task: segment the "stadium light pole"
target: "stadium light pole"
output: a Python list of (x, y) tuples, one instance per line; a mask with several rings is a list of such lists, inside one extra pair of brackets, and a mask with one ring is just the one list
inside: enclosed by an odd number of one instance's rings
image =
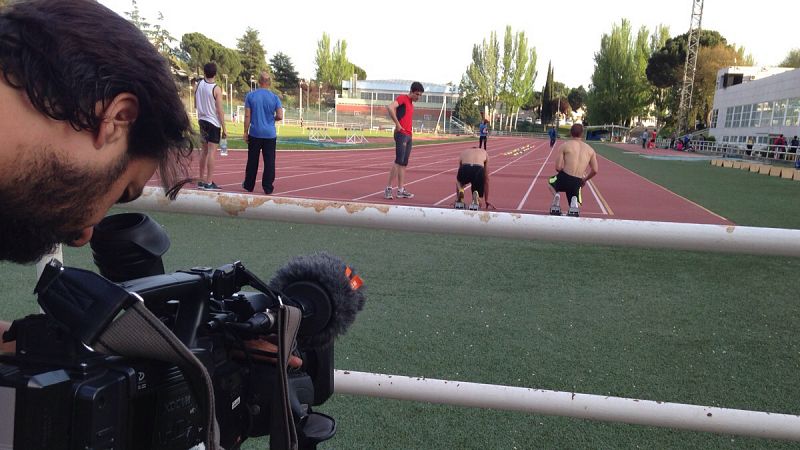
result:
[[(228, 92), (229, 108), (229, 113), (232, 120), (233, 115), (230, 104), (230, 95)], [(224, 74), (222, 75), (225, 80), (225, 88), (227, 91), (228, 79), (228, 75), (226, 74)]]
[(319, 80), (317, 80), (318, 96), (318, 120), (322, 119), (321, 118), (321, 84)]
[(302, 79), (299, 84), (299, 120), (303, 121), (302, 120), (303, 116), (303, 107), (302, 109), (303, 103), (303, 85), (304, 81)]

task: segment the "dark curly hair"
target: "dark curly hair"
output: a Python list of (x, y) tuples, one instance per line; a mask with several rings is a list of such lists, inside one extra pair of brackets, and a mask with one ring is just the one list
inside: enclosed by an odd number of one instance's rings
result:
[(33, 106), (43, 114), (56, 120), (69, 122), (76, 131), (98, 131), (106, 104), (122, 93), (129, 93), (138, 97), (139, 113), (130, 130), (128, 145), (129, 158), (145, 157), (157, 160), (162, 184), (172, 199), (187, 180), (192, 131), (189, 119), (167, 61), (134, 25), (94, 0), (26, 0), (12, 3), (0, 10), (0, 73), (10, 86), (25, 91)]

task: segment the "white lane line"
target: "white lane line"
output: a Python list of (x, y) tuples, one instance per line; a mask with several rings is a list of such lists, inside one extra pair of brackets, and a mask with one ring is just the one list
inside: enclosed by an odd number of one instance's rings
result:
[[(530, 151), (513, 160), (509, 162), (503, 166), (491, 172), (490, 171), (490, 176), (495, 174), (499, 172), (518, 161), (523, 158), (531, 154), (536, 150), (538, 146), (534, 146)], [(437, 206), (445, 202), (454, 197), (457, 194), (453, 193), (433, 204)]]
[(521, 210), (532, 190), (535, 184), (551, 156), (553, 152), (557, 147), (561, 145), (560, 140), (557, 145), (555, 145), (551, 148), (550, 152), (531, 183), (527, 191), (523, 197), (516, 210)]
[(603, 215), (608, 215), (607, 211), (600, 200), (593, 186), (593, 183), (589, 182), (588, 182), (584, 184), (589, 187), (589, 189), (594, 197), (596, 202), (601, 210)]

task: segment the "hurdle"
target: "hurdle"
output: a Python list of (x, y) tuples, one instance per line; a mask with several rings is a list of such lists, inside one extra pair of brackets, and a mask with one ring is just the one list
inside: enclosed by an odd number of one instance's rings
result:
[(329, 135), (329, 129), (326, 127), (307, 127), (309, 134), (309, 140), (315, 142), (334, 142), (333, 138)]
[(578, 219), (552, 216), (486, 211), (468, 211), (437, 208), (328, 201), (234, 193), (186, 190), (174, 201), (167, 201), (161, 188), (146, 187), (138, 200), (119, 206), (156, 211), (186, 213), (299, 223), (316, 224), (417, 232), (466, 235), (632, 247), (800, 257), (800, 230), (741, 226), (601, 219), (582, 217)]
[(363, 127), (348, 127), (344, 129), (346, 136), (346, 144), (355, 144), (368, 143), (368, 141), (364, 134), (364, 130)]

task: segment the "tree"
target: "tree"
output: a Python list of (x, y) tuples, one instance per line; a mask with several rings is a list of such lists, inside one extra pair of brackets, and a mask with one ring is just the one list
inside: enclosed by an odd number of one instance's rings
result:
[[(730, 45), (720, 33), (712, 30), (700, 30), (699, 47), (692, 99), (692, 110), (690, 114), (690, 124), (698, 119), (707, 124), (710, 118), (716, 79), (716, 72), (723, 67), (735, 65), (753, 65), (753, 55), (746, 54), (744, 48)], [(683, 82), (688, 32), (673, 38), (667, 39), (659, 50), (651, 55), (646, 70), (647, 78), (654, 86), (665, 90), (656, 102), (656, 115), (661, 123), (660, 113), (666, 115), (667, 109), (677, 113), (679, 108), (680, 94)], [(663, 121), (670, 126), (674, 125), (676, 117), (664, 116)]]
[(316, 71), (316, 79), (326, 85), (335, 89), (340, 88), (343, 80), (350, 79), (354, 73), (358, 75), (359, 79), (366, 79), (367, 74), (363, 69), (350, 62), (346, 55), (347, 47), (347, 42), (344, 40), (337, 41), (331, 49), (331, 41), (330, 37), (327, 33), (323, 33), (322, 38), (318, 41), (315, 59)]
[(152, 32), (151, 25), (141, 14), (138, 7), (136, 0), (131, 0), (132, 10), (124, 13), (128, 18), (129, 21), (135, 26), (149, 39), (151, 39)]
[(165, 58), (174, 70), (189, 70), (187, 54), (177, 47), (172, 44), (178, 42), (163, 25), (164, 19), (163, 13), (158, 12), (158, 18), (156, 23), (152, 24), (140, 14), (136, 0), (132, 0), (132, 10), (124, 13), (132, 24), (138, 28)]
[(237, 50), (239, 54), (242, 69), (238, 78), (239, 92), (247, 92), (250, 88), (250, 80), (258, 80), (262, 71), (266, 71), (271, 74), (269, 66), (266, 60), (266, 52), (260, 41), (258, 30), (248, 27), (242, 37), (237, 40)]
[[(661, 48), (650, 56), (646, 72), (648, 80), (657, 87), (664, 88), (670, 88), (682, 82), (686, 55), (688, 36), (688, 32), (681, 35), (666, 40)], [(718, 32), (711, 30), (700, 29), (699, 44), (702, 47), (712, 47), (721, 44), (727, 44), (725, 38)]]
[(367, 79), (367, 75), (366, 71), (362, 68), (354, 64), (353, 65), (354, 74), (358, 76), (358, 79), (363, 80)]
[(796, 68), (800, 68), (800, 48), (795, 48), (790, 51), (785, 58), (780, 64), (779, 66), (782, 67)]
[(479, 109), (484, 113), (488, 110), (489, 119), (493, 120), (500, 94), (500, 86), (499, 45), (495, 31), (490, 33), (489, 40), (484, 39), (481, 44), (473, 45), (472, 60), (461, 80), (462, 92), (466, 92), (474, 97), (478, 104)]
[(493, 122), (497, 113), (504, 112), (506, 120), (501, 126), (510, 129), (516, 126), (515, 121), (523, 104), (529, 103), (534, 91), (534, 85), (537, 75), (536, 67), (537, 57), (535, 48), (528, 48), (528, 41), (524, 32), (513, 32), (510, 26), (507, 26), (504, 34), (502, 58), (500, 54), (500, 46), (495, 32), (491, 32), (488, 40), (484, 39), (481, 44), (473, 45), (472, 60), (462, 78), (460, 88), (462, 97), (472, 99), (460, 108), (465, 110), (474, 106), (480, 111), (482, 116)]
[(270, 60), (270, 64), (276, 85), (276, 88), (285, 93), (295, 90), (299, 85), (299, 79), (298, 74), (289, 56), (281, 52), (277, 52)]
[(323, 32), (322, 38), (318, 41), (315, 59), (316, 68), (315, 75), (316, 80), (326, 80), (330, 78), (330, 74), (332, 71), (331, 50), (330, 43), (330, 37), (327, 33)]
[(634, 39), (630, 22), (624, 18), (619, 25), (613, 24), (611, 34), (604, 34), (601, 39), (600, 51), (595, 54), (595, 67), (592, 76), (592, 85), (587, 95), (588, 118), (591, 123), (608, 124), (629, 124), (632, 118), (645, 112), (649, 101), (649, 88), (645, 71), (647, 63), (649, 32), (642, 26)]
[(151, 27), (149, 39), (158, 50), (160, 54), (166, 58), (174, 69), (189, 70), (188, 59), (186, 53), (181, 51), (180, 48), (173, 44), (178, 42), (163, 25), (164, 19), (163, 13), (159, 11), (157, 22)]
[[(188, 57), (188, 64), (190, 72), (194, 72), (197, 76), (203, 76), (203, 66), (209, 62), (216, 62), (219, 75), (227, 74), (229, 78), (229, 82), (234, 83), (236, 79), (240, 77), (242, 70), (241, 60), (238, 52), (232, 49), (227, 48), (213, 40), (200, 33), (187, 33), (182, 36), (180, 47)], [(238, 84), (240, 92), (246, 92), (249, 88), (243, 89)]]
[(542, 103), (540, 115), (541, 115), (541, 121), (543, 125), (553, 121), (555, 115), (554, 100), (554, 70), (550, 61), (548, 65), (546, 80), (542, 93)]
[(331, 55), (331, 71), (329, 75), (330, 78), (326, 81), (328, 85), (336, 88), (340, 87), (343, 80), (351, 78), (354, 72), (354, 66), (347, 58), (346, 52), (347, 48), (347, 43), (344, 39), (335, 43)]
[[(671, 97), (672, 86), (666, 87), (660, 87), (651, 83), (650, 95), (651, 103), (653, 110), (652, 112), (656, 119), (656, 123), (659, 129), (664, 122), (667, 115)], [(651, 62), (653, 57), (660, 49), (664, 47), (669, 38), (669, 27), (663, 25), (659, 25), (651, 37), (649, 50), (650, 52), (650, 58), (645, 73), (649, 82), (651, 75), (649, 71)]]
[(528, 49), (528, 43), (524, 32), (512, 33), (511, 26), (506, 26), (504, 41), (504, 52), (501, 69), (500, 92), (499, 96), (508, 118), (507, 123), (507, 129), (515, 128), (516, 124), (511, 122), (512, 114), (517, 116), (522, 105), (533, 92), (534, 84), (537, 74), (535, 67), (537, 57), (535, 48)]
[(572, 88), (569, 92), (566, 97), (568, 102), (570, 106), (573, 111), (577, 111), (582, 108), (585, 104), (587, 96), (587, 93), (584, 87), (582, 85), (577, 88)]
[(473, 94), (467, 94), (462, 92), (454, 108), (453, 115), (465, 123), (473, 125), (477, 125), (481, 119), (481, 112), (476, 104), (477, 100)]

